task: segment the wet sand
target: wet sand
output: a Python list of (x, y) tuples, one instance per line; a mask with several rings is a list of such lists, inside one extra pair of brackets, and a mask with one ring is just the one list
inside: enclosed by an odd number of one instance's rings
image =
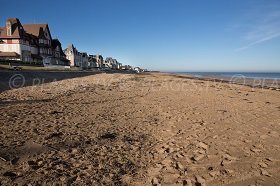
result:
[(280, 127), (280, 91), (191, 78), (167, 74), (153, 73), (151, 74), (99, 74), (47, 83), (42, 85), (3, 91), (0, 95), (0, 185), (35, 185), (50, 184), (83, 185), (240, 185), (280, 185), (280, 145), (279, 141)]
[(207, 76), (197, 77), (193, 75), (189, 74), (179, 74), (175, 76), (177, 77), (193, 79), (208, 81), (218, 82), (222, 82), (226, 83), (242, 85), (251, 87), (255, 88), (259, 88), (276, 90), (280, 90), (280, 79), (278, 78), (251, 78), (244, 76), (241, 74), (238, 75), (238, 74), (231, 77), (221, 76)]

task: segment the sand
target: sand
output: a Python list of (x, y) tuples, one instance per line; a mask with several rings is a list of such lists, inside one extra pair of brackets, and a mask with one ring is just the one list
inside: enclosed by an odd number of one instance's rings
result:
[(167, 74), (153, 73), (151, 74), (98, 74), (39, 85), (4, 91), (0, 94), (0, 185), (53, 185), (167, 185), (280, 185), (280, 144), (279, 140), (280, 128), (280, 91), (224, 83), (220, 83)]

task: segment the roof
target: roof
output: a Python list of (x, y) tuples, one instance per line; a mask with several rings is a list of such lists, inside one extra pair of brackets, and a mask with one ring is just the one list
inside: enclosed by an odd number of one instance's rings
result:
[(4, 27), (0, 27), (0, 38), (14, 38), (31, 37), (33, 36), (38, 37), (45, 37), (44, 35), (44, 31), (46, 28), (51, 38), (50, 30), (49, 32), (48, 24), (26, 24), (22, 25), (19, 20), (18, 18), (10, 18), (5, 22), (9, 22), (11, 23), (12, 31), (12, 35), (10, 36), (7, 35), (7, 31), (6, 24)]
[(60, 53), (60, 55), (65, 56), (66, 56), (62, 49), (62, 47), (60, 41), (57, 39), (53, 39), (52, 42), (52, 48), (55, 49), (58, 47), (59, 47)]
[(23, 27), (26, 32), (33, 35), (38, 37), (39, 36), (41, 35), (43, 31), (47, 28), (48, 30), (48, 25), (46, 24), (24, 24)]
[(0, 57), (19, 57), (20, 55), (18, 53), (14, 52), (0, 52)]
[(52, 42), (52, 46), (54, 49), (58, 46), (61, 46), (61, 44), (59, 40), (57, 39), (53, 39)]
[(73, 44), (72, 44), (68, 45), (68, 47), (66, 49), (66, 50), (75, 51), (76, 49)]
[(82, 55), (81, 52), (78, 51), (73, 44), (72, 44), (68, 45), (68, 46), (65, 50), (64, 48), (64, 52), (71, 51), (72, 52), (76, 55)]
[(19, 20), (20, 19), (14, 18), (10, 18), (5, 22), (10, 22), (11, 24), (11, 29), (12, 35), (10, 36), (7, 35), (6, 26), (5, 27), (1, 27), (2, 31), (0, 33), (0, 38), (19, 38), (23, 37), (23, 36), (25, 33), (23, 28)]
[(79, 53), (83, 56), (81, 57), (88, 57), (87, 53), (85, 52), (81, 52)]

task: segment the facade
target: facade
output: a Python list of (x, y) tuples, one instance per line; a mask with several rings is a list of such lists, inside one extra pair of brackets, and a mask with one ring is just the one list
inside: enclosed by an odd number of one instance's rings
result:
[(103, 63), (104, 63), (103, 56), (98, 54), (96, 55), (89, 55), (89, 63), (91, 68), (98, 68), (102, 67)]
[(104, 63), (104, 66), (102, 67), (106, 67), (111, 68), (117, 70), (121, 69), (122, 64), (117, 61), (118, 60), (111, 58), (113, 57), (107, 57)]
[(91, 68), (96, 68), (97, 66), (96, 67), (95, 57), (94, 59), (93, 55), (89, 55), (88, 60), (88, 67)]
[(74, 46), (73, 44), (70, 44), (64, 51), (65, 54), (67, 59), (70, 61), (70, 66), (73, 67), (78, 67), (84, 69), (84, 68), (88, 68), (88, 57), (87, 53), (82, 53), (77, 50)]
[[(38, 54), (40, 54), (39, 39), (36, 35), (32, 35), (33, 31), (29, 26), (23, 25), (20, 23), (19, 19), (15, 18), (9, 18), (11, 19), (7, 19), (5, 27), (1, 27), (0, 30), (0, 53), (1, 59), (9, 60), (19, 60), (27, 62), (42, 62), (43, 58)], [(44, 34), (44, 30), (42, 29), (40, 34), (41, 38), (45, 37)], [(48, 28), (45, 24), (45, 32), (48, 32)], [(48, 40), (45, 41), (48, 42)], [(46, 51), (49, 52), (51, 51)]]
[(143, 72), (143, 70), (139, 67), (134, 67), (134, 69), (133, 70), (137, 73)]
[[(45, 66), (53, 62), (51, 61), (57, 61), (57, 64), (63, 64), (67, 62), (60, 50), (59, 52), (60, 54), (55, 56), (56, 52), (61, 46), (60, 42), (57, 40), (53, 41), (51, 35), (48, 24), (24, 24), (22, 25), (18, 18), (11, 18), (7, 19), (5, 27), (0, 27), (0, 59), (9, 60), (19, 60), (25, 62), (34, 62), (43, 63)], [(54, 42), (55, 46), (51, 46)]]
[(133, 70), (133, 67), (129, 65), (125, 65), (120, 68), (123, 70)]
[(102, 66), (102, 67), (107, 68), (112, 68), (113, 60), (114, 59), (110, 58), (107, 57), (104, 62)]
[(85, 52), (80, 53), (81, 55), (81, 66), (79, 66), (83, 69), (88, 69), (89, 68), (88, 64), (89, 60), (88, 54)]
[[(47, 24), (25, 24), (24, 26), (23, 24), (24, 31), (28, 33), (36, 38), (38, 44), (37, 47), (38, 53), (37, 55), (41, 57), (43, 60), (43, 64), (46, 65), (48, 64), (48, 59), (53, 57), (52, 40), (51, 34), (49, 28)], [(25, 56), (27, 55), (22, 55)]]
[(62, 48), (60, 41), (57, 39), (53, 39), (52, 42), (53, 57), (49, 58), (48, 63), (51, 65), (55, 65), (70, 66), (70, 62), (66, 57), (66, 56), (63, 51)]

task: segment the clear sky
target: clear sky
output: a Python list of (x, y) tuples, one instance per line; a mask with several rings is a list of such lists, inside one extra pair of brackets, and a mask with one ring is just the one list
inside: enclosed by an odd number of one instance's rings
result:
[(78, 1), (64, 0), (50, 0), (44, 1), (36, 0), (21, 0), (15, 1), (1, 0), (0, 23), (4, 25), (7, 17), (18, 17), (22, 24), (29, 23), (48, 23), (52, 33), (53, 38), (59, 38), (64, 48), (72, 42), (80, 50), (92, 54), (101, 53), (104, 57), (111, 56), (123, 63), (155, 70), (170, 71), (280, 71), (280, 0), (274, 0), (82, 0)]

